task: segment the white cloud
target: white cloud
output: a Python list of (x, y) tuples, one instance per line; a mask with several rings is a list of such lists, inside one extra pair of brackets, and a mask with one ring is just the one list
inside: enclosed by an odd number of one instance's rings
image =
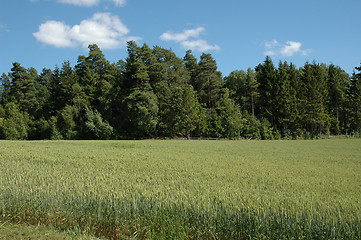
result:
[[(61, 3), (74, 5), (77, 6), (92, 7), (97, 5), (101, 2), (103, 1), (108, 2), (112, 2), (117, 6), (124, 6), (126, 2), (126, 0), (52, 0)], [(37, 2), (41, 0), (39, 0), (29, 0), (32, 2)]]
[(280, 43), (276, 40), (272, 40), (274, 41), (265, 41), (265, 48), (264, 55), (269, 56), (275, 56), (290, 57), (295, 55), (296, 54), (300, 54), (304, 56), (306, 56), (312, 51), (309, 49), (305, 50), (301, 49), (303, 43), (294, 41), (288, 41), (284, 44)]
[(124, 6), (126, 2), (125, 0), (113, 0), (113, 2), (114, 2), (116, 6)]
[(99, 2), (99, 0), (57, 0), (58, 2), (63, 3), (70, 4), (78, 6), (84, 6), (88, 7), (97, 5)]
[(265, 44), (266, 49), (270, 49), (275, 47), (280, 44), (278, 42), (277, 40), (274, 40), (270, 42), (266, 41)]
[(312, 54), (312, 50), (310, 49), (306, 49), (308, 50), (302, 50), (301, 53), (302, 56), (308, 56), (311, 52)]
[(33, 34), (37, 40), (50, 45), (54, 45), (56, 47), (68, 47), (73, 45), (73, 44), (69, 36), (70, 28), (70, 27), (61, 22), (55, 21), (48, 21), (45, 23), (40, 25), (39, 30), (38, 32), (34, 33)]
[(200, 34), (201, 33), (205, 31), (206, 30), (202, 27), (197, 27), (199, 28), (185, 30), (181, 33), (173, 33), (169, 31), (170, 32), (163, 33), (160, 37), (161, 40), (169, 41), (173, 41), (180, 42), (185, 41), (192, 37), (197, 38)]
[(295, 53), (300, 52), (302, 44), (303, 43), (299, 42), (287, 41), (285, 46), (283, 46), (280, 52), (281, 52), (281, 55), (286, 57), (293, 56)]
[(198, 40), (184, 41), (181, 42), (181, 45), (186, 49), (199, 50), (197, 51), (203, 52), (213, 50), (220, 50), (220, 47), (217, 45), (212, 45), (208, 44), (205, 40), (199, 39)]
[(117, 16), (114, 16), (109, 13), (96, 13), (89, 19), (83, 20), (79, 25), (69, 26), (62, 22), (54, 21), (48, 21), (40, 25), (39, 31), (33, 34), (37, 40), (46, 44), (55, 46), (56, 47), (72, 47), (80, 45), (86, 48), (89, 44), (96, 43), (101, 49), (112, 49), (124, 47), (129, 40), (138, 40), (141, 38), (137, 37), (127, 36), (129, 30), (120, 20)]
[(264, 53), (265, 56), (274, 56), (278, 54), (274, 51), (270, 50), (266, 51)]
[(0, 31), (9, 32), (10, 32), (9, 28), (7, 26), (0, 23)]
[(170, 31), (163, 33), (160, 37), (161, 40), (168, 41), (174, 41), (180, 43), (182, 47), (186, 49), (190, 49), (199, 51), (220, 50), (220, 47), (217, 45), (212, 45), (208, 44), (205, 40), (199, 38), (200, 34), (204, 32), (206, 28), (200, 27), (193, 29), (187, 29), (180, 33), (174, 33)]

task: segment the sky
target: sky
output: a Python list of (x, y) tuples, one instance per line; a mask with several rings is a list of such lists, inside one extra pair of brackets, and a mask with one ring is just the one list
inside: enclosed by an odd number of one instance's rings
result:
[(198, 59), (203, 52), (212, 54), (217, 64), (224, 77), (234, 70), (245, 70), (249, 67), (253, 68), (264, 61), (266, 56), (270, 56), (276, 66), (281, 61), (293, 62), (297, 67), (302, 67), (306, 61), (338, 65), (350, 74), (361, 62), (361, 0), (355, 0), (286, 0), (177, 0), (7, 0), (0, 0), (0, 74), (10, 72), (13, 63), (18, 62), (26, 68), (34, 67), (40, 72), (45, 68), (61, 67), (64, 61), (70, 61), (72, 66), (76, 65), (78, 56), (88, 54), (87, 45), (97, 43), (110, 63), (127, 58), (126, 42), (133, 39), (140, 46), (146, 43), (151, 47), (158, 46), (173, 50), (182, 59), (189, 48)]

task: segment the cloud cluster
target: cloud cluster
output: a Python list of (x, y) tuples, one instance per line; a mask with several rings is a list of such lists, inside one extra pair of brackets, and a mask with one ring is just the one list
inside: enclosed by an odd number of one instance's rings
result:
[[(101, 1), (105, 1), (103, 0), (52, 0), (61, 3), (75, 5), (75, 6), (92, 7), (98, 5)], [(126, 4), (126, 0), (104, 0), (108, 2), (112, 2), (117, 6), (123, 6)], [(39, 0), (30, 0), (30, 2), (37, 2), (41, 0)]]
[(266, 41), (265, 44), (265, 50), (264, 55), (269, 56), (275, 56), (290, 57), (295, 55), (296, 54), (300, 54), (304, 56), (306, 56), (312, 51), (310, 50), (305, 50), (301, 49), (302, 45), (302, 42), (288, 41), (284, 44), (280, 43), (276, 40), (272, 40), (274, 41)]
[[(101, 1), (103, 1), (105, 0), (54, 0), (57, 2), (62, 3), (69, 4), (73, 5), (78, 6), (90, 7), (98, 5)], [(126, 2), (126, 0), (106, 0), (106, 1), (111, 2), (112, 2), (117, 6), (124, 6)], [(30, 0), (31, 2), (35, 2), (39, 0)]]
[(205, 31), (205, 28), (201, 27), (197, 27), (199, 28), (191, 29), (187, 29), (180, 33), (174, 33), (169, 31), (165, 33), (163, 33), (160, 37), (161, 40), (168, 41), (174, 41), (180, 43), (183, 48), (195, 50), (203, 52), (213, 50), (220, 50), (220, 47), (217, 45), (212, 45), (208, 44), (205, 40), (199, 38), (200, 34)]
[(65, 24), (64, 22), (54, 21), (48, 21), (40, 25), (38, 32), (32, 34), (40, 42), (57, 47), (73, 47), (81, 45), (81, 46), (86, 47), (90, 44), (94, 43), (98, 44), (101, 49), (114, 49), (124, 47), (127, 41), (133, 40), (135, 41), (142, 38), (132, 36), (128, 36), (129, 30), (120, 20), (117, 16), (114, 16), (109, 13), (96, 13), (89, 19), (81, 21), (79, 25), (70, 26)]

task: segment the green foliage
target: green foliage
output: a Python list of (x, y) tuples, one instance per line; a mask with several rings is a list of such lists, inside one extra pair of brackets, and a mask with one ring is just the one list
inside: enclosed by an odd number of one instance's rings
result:
[(192, 86), (188, 86), (183, 89), (182, 103), (180, 108), (181, 114), (177, 117), (175, 126), (177, 130), (176, 130), (179, 135), (185, 137), (189, 138), (190, 140), (191, 136), (199, 125), (201, 116), (200, 115), (201, 107), (195, 95), (196, 95), (195, 91), (194, 91)]
[(57, 118), (54, 116), (52, 116), (49, 122), (49, 123), (51, 130), (50, 139), (53, 140), (59, 140), (63, 139), (63, 137), (59, 130), (58, 131), (57, 122)]
[(277, 110), (276, 103), (278, 90), (277, 77), (277, 73), (272, 61), (270, 57), (267, 57), (262, 65), (261, 64), (256, 67), (257, 80), (259, 84), (260, 98), (260, 113), (257, 115), (262, 118), (267, 118), (273, 125), (277, 118)]
[(220, 137), (235, 138), (240, 137), (240, 132), (243, 127), (242, 124), (242, 117), (241, 113), (239, 109), (231, 98), (229, 98), (229, 94), (228, 89), (225, 89), (219, 101), (216, 103), (215, 110), (217, 114), (219, 121), (219, 129), (220, 127), (218, 134), (220, 135), (216, 137)]
[(273, 133), (273, 129), (271, 123), (266, 119), (262, 119), (260, 126), (260, 131), (261, 139), (264, 140), (272, 140), (274, 138)]
[(193, 86), (198, 93), (200, 103), (205, 104), (208, 109), (212, 108), (219, 99), (220, 95), (220, 91), (224, 84), (224, 82), (222, 78), (222, 74), (217, 70), (217, 66), (216, 62), (210, 54), (201, 54), (199, 64), (199, 71), (197, 77), (197, 85)]
[(243, 111), (247, 111), (249, 109), (248, 106), (248, 93), (247, 74), (242, 70), (234, 70), (236, 71), (232, 71), (229, 75), (224, 78), (225, 84), (225, 86), (229, 89), (230, 93), (230, 95)]
[(0, 127), (1, 134), (4, 139), (13, 140), (22, 140), (27, 138), (28, 134), (28, 125), (26, 120), (26, 116), (24, 116), (24, 114), (19, 111), (19, 106), (14, 103), (9, 102), (11, 103), (6, 104), (5, 107), (5, 118), (3, 118)]
[(87, 119), (85, 123), (86, 129), (86, 131), (91, 139), (101, 139), (105, 140), (110, 139), (113, 137), (113, 133), (114, 131), (112, 126), (110, 126), (108, 122), (103, 120), (102, 116), (101, 115), (98, 111), (89, 109), (87, 107), (85, 114), (86, 119)]
[(353, 73), (351, 80), (351, 85), (348, 94), (349, 107), (350, 123), (350, 127), (351, 131), (361, 134), (361, 64), (360, 67), (358, 67), (354, 68), (359, 72), (357, 73)]
[(248, 139), (269, 140), (276, 139), (280, 139), (281, 137), (279, 132), (274, 130), (272, 126), (268, 120), (266, 119), (262, 119), (260, 120), (256, 118), (251, 115), (247, 114), (243, 120), (242, 119), (243, 127), (241, 130), (241, 135)]
[(0, 107), (0, 118), (2, 118), (3, 119), (6, 115), (5, 110), (1, 104)]
[(217, 70), (217, 63), (211, 54), (202, 53), (198, 60), (189, 49), (182, 60), (172, 50), (156, 46), (151, 48), (146, 44), (140, 47), (132, 40), (127, 45), (128, 53), (126, 59), (110, 64), (96, 44), (90, 44), (88, 56), (79, 55), (77, 63), (73, 68), (68, 60), (53, 70), (44, 68), (40, 74), (33, 68), (26, 69), (15, 62), (9, 73), (1, 75), (0, 104), (3, 108), (7, 103), (14, 103), (25, 120), (25, 128), (14, 126), (22, 123), (6, 116), (2, 117), (1, 124), (5, 126), (0, 137), (9, 136), (22, 139), (104, 139), (164, 137), (188, 137), (276, 139), (316, 138), (323, 135), (359, 134), (361, 130), (360, 67), (355, 68), (356, 72), (351, 77), (343, 70), (336, 66), (313, 62), (297, 68), (291, 63), (280, 61), (277, 68), (269, 57), (254, 69), (236, 70), (223, 78), (222, 73)]
[(158, 100), (156, 95), (152, 91), (148, 90), (144, 90), (136, 88), (124, 99), (124, 103), (126, 106), (126, 116), (124, 116), (126, 120), (126, 126), (125, 131), (128, 130), (128, 132), (126, 132), (127, 136), (136, 138), (147, 137), (151, 137), (155, 135), (156, 127), (158, 123)]
[(0, 100), (1, 102), (6, 103), (8, 101), (10, 89), (11, 87), (10, 77), (4, 73), (1, 76), (1, 81), (0, 94), (1, 92)]
[(66, 105), (64, 109), (59, 112), (58, 125), (59, 123), (60, 128), (65, 139), (76, 139), (78, 135), (78, 127), (76, 121), (76, 120), (79, 115), (79, 108), (78, 110), (75, 106), (67, 105)]
[(248, 95), (250, 100), (251, 110), (252, 116), (255, 116), (255, 106), (258, 102), (258, 99), (260, 95), (258, 89), (260, 84), (257, 81), (256, 76), (254, 72), (251, 68), (248, 68), (247, 73), (247, 84), (249, 91)]

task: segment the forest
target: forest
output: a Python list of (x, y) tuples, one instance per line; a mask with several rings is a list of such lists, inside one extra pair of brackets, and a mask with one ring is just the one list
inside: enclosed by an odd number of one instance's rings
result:
[(177, 57), (174, 51), (157, 46), (151, 48), (146, 44), (139, 46), (131, 40), (127, 45), (128, 57), (115, 63), (110, 63), (96, 44), (89, 45), (88, 56), (79, 56), (76, 64), (73, 68), (67, 60), (60, 67), (56, 66), (53, 70), (45, 68), (39, 74), (35, 68), (23, 68), (20, 63), (15, 62), (9, 73), (1, 75), (0, 104), (0, 139), (125, 139), (170, 138), (291, 139), (311, 139), (326, 135), (361, 135), (361, 65), (357, 67), (351, 76), (338, 66), (314, 62), (307, 62), (298, 69), (294, 64), (280, 61), (276, 67), (270, 57), (266, 57), (264, 62), (255, 67), (245, 70), (236, 70), (225, 76), (218, 70), (216, 61), (211, 54), (203, 53), (198, 60), (189, 49), (183, 58)]

